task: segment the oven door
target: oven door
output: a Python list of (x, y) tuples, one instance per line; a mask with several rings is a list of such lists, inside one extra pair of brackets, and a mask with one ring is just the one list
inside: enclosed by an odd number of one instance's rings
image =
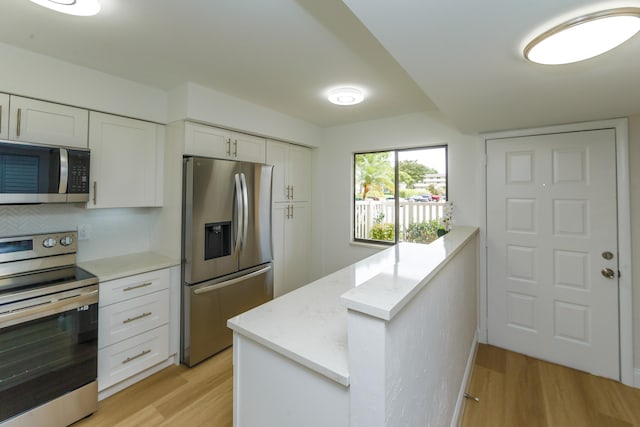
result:
[(62, 148), (0, 142), (0, 203), (31, 203), (66, 202), (68, 171), (68, 151)]
[(0, 306), (0, 423), (6, 420), (43, 404), (96, 380), (97, 376), (98, 300), (98, 285), (87, 287), (30, 299)]

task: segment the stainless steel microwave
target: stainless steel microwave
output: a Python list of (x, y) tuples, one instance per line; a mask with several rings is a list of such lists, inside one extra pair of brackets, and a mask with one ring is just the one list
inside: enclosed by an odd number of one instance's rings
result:
[(87, 202), (89, 198), (89, 178), (90, 152), (86, 150), (0, 141), (0, 204), (59, 203)]

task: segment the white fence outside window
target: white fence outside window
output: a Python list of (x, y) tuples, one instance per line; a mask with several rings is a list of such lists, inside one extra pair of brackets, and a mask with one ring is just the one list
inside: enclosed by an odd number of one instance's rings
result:
[[(369, 232), (374, 224), (376, 219), (383, 215), (382, 223), (395, 223), (395, 200), (365, 200), (355, 202), (355, 211), (354, 226), (356, 239), (370, 239)], [(401, 241), (408, 226), (413, 223), (418, 223), (442, 218), (444, 215), (444, 208), (447, 202), (426, 202), (400, 201), (399, 212), (399, 234)]]

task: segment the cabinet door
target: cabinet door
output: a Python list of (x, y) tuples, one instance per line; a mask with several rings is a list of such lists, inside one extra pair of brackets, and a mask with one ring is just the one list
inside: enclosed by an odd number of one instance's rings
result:
[(233, 144), (232, 158), (236, 160), (258, 163), (265, 163), (266, 141), (265, 139), (249, 135), (237, 133), (233, 133), (231, 137)]
[(88, 131), (88, 110), (16, 96), (10, 96), (10, 115), (11, 125), (8, 139), (19, 141), (86, 148)]
[(88, 208), (139, 207), (162, 206), (162, 173), (164, 149), (160, 126), (152, 123), (100, 113), (91, 112), (89, 147), (91, 151), (91, 162), (90, 171), (92, 183)]
[(289, 291), (286, 281), (285, 258), (285, 227), (289, 213), (290, 205), (281, 203), (279, 204), (273, 204), (272, 215), (273, 254), (273, 261), (274, 299)]
[(291, 185), (291, 200), (298, 202), (304, 202), (309, 201), (310, 193), (311, 158), (311, 150), (306, 148), (290, 145), (288, 159), (288, 185)]
[(185, 155), (191, 155), (225, 159), (230, 159), (233, 153), (233, 148), (231, 142), (231, 133), (226, 130), (194, 123), (185, 122)]
[(290, 194), (290, 190), (288, 190), (289, 183), (287, 183), (286, 178), (288, 144), (286, 144), (274, 141), (267, 141), (266, 163), (274, 166), (273, 170), (272, 201), (275, 202), (287, 202)]
[(9, 135), (9, 100), (10, 96), (7, 94), (0, 93), (0, 139), (8, 139)]
[(274, 254), (274, 298), (305, 285), (309, 283), (310, 253), (310, 211), (307, 203), (293, 204), (285, 204), (280, 203), (274, 204), (272, 225)]
[(287, 221), (285, 232), (285, 255), (287, 282), (286, 284), (287, 292), (296, 289), (309, 283), (310, 255), (310, 211), (308, 203), (301, 203), (297, 204), (292, 204), (291, 216)]

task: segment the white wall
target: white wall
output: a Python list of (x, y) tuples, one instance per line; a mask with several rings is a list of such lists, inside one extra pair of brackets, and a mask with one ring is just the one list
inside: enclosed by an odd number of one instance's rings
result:
[(317, 126), (272, 110), (193, 83), (186, 83), (179, 86), (170, 92), (170, 99), (169, 122), (176, 120), (188, 119), (253, 134), (310, 146), (317, 146), (319, 142), (320, 130)]
[(634, 334), (635, 378), (635, 383), (636, 387), (640, 387), (640, 168), (637, 166), (640, 165), (640, 115), (629, 117), (629, 149), (630, 181), (631, 203), (631, 226), (632, 248), (632, 264), (635, 270), (635, 274), (633, 278), (633, 300), (634, 314), (633, 318)]
[(372, 150), (419, 147), (444, 144), (448, 145), (449, 196), (454, 205), (454, 220), (456, 224), (480, 226), (479, 208), (482, 195), (479, 189), (480, 175), (483, 170), (482, 141), (477, 137), (462, 134), (446, 123), (438, 113), (417, 113), (341, 126), (326, 129), (322, 137), (322, 144), (314, 152), (313, 200), (312, 277), (318, 278), (372, 254), (380, 248), (351, 244), (352, 186), (353, 153)]
[(82, 67), (0, 43), (0, 57), (2, 61), (0, 68), (0, 91), (62, 103), (95, 110), (163, 123), (166, 123), (168, 96), (164, 91), (87, 68)]

